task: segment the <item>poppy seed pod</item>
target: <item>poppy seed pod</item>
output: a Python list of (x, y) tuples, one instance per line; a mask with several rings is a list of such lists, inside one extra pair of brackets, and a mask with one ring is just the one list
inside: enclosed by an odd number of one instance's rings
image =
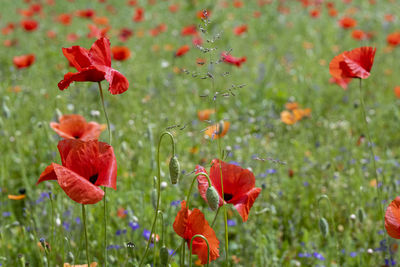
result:
[(169, 169), (171, 182), (172, 184), (176, 184), (178, 182), (180, 171), (180, 165), (178, 160), (176, 156), (173, 156), (170, 161), (169, 165)]
[(206, 197), (209, 207), (214, 211), (218, 208), (219, 204), (219, 196), (217, 191), (216, 190), (213, 186), (209, 186), (206, 192)]
[(168, 264), (168, 260), (169, 256), (168, 249), (164, 246), (162, 246), (159, 253), (160, 257), (160, 260), (161, 266), (167, 266)]
[(323, 236), (326, 237), (329, 233), (329, 227), (328, 223), (326, 219), (322, 217), (321, 219), (320, 217), (319, 224), (320, 230)]

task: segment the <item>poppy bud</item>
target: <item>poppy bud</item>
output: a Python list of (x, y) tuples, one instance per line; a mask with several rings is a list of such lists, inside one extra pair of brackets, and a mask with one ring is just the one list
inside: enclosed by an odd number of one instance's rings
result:
[(168, 264), (168, 260), (169, 256), (168, 249), (164, 246), (162, 246), (160, 250), (160, 260), (161, 266), (167, 266)]
[(169, 165), (169, 169), (171, 182), (172, 184), (176, 184), (178, 181), (179, 176), (180, 172), (180, 167), (179, 162), (176, 156), (173, 156), (170, 161)]
[(219, 204), (219, 196), (217, 191), (216, 190), (213, 186), (211, 186), (207, 188), (206, 194), (206, 198), (210, 208), (214, 211), (218, 208)]
[(154, 187), (152, 190), (151, 197), (151, 201), (154, 209), (158, 208), (157, 207), (157, 191)]
[(320, 230), (323, 236), (326, 237), (328, 236), (329, 232), (329, 227), (328, 223), (326, 219), (322, 217), (321, 219), (320, 217), (319, 224)]
[(363, 222), (366, 217), (366, 215), (363, 209), (361, 208), (360, 207), (357, 211), (358, 218), (361, 223)]

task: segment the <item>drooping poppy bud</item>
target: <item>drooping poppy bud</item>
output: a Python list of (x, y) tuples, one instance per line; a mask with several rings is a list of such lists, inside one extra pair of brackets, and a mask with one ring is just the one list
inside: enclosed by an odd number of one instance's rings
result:
[(180, 165), (178, 160), (176, 156), (174, 155), (171, 159), (169, 163), (169, 169), (171, 182), (172, 184), (176, 184), (178, 182), (180, 171)]
[(321, 217), (319, 221), (319, 227), (321, 232), (324, 237), (327, 237), (329, 233), (329, 226), (327, 220), (325, 218)]
[(206, 198), (209, 206), (214, 212), (219, 206), (219, 195), (215, 188), (213, 186), (209, 186), (211, 187), (208, 187), (206, 193)]
[(361, 223), (363, 222), (366, 217), (366, 215), (363, 209), (361, 208), (360, 207), (357, 211), (358, 218)]

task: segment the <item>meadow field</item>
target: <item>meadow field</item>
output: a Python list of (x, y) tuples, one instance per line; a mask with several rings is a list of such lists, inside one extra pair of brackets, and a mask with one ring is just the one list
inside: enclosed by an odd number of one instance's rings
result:
[(1, 0), (0, 16), (0, 266), (109, 266), (199, 266), (208, 262), (212, 266), (396, 266), (399, 259), (400, 219), (400, 172), (400, 2), (395, 0), (166, 0)]

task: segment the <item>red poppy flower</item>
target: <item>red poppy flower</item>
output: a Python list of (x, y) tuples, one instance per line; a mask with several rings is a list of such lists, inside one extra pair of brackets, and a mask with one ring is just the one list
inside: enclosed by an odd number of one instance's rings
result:
[(72, 82), (82, 82), (86, 81), (99, 82), (105, 79), (110, 83), (109, 90), (111, 94), (120, 94), (126, 91), (129, 86), (128, 80), (119, 72), (111, 67), (111, 62), (110, 41), (105, 37), (99, 39), (94, 43), (89, 51), (83, 47), (77, 46), (73, 46), (69, 48), (63, 48), (62, 50), (64, 55), (68, 60), (78, 71), (77, 73), (72, 73), (70, 72), (64, 75), (64, 79), (59, 82), (58, 86), (61, 91), (69, 87)]
[(342, 28), (347, 29), (355, 27), (357, 25), (357, 21), (350, 17), (344, 17), (339, 20), (339, 24)]
[(15, 24), (13, 23), (8, 23), (7, 26), (3, 27), (2, 29), (2, 33), (3, 35), (7, 35), (13, 32), (15, 28)]
[(175, 57), (178, 57), (182, 56), (187, 53), (190, 49), (190, 47), (188, 45), (184, 45), (180, 47), (175, 53)]
[(234, 57), (226, 52), (222, 52), (221, 55), (222, 60), (227, 63), (235, 65), (238, 67), (240, 67), (242, 63), (246, 62), (246, 57), (242, 57), (240, 58)]
[(118, 61), (123, 61), (129, 58), (131, 54), (131, 53), (128, 47), (124, 46), (113, 46), (111, 49), (113, 59), (117, 60)]
[(181, 35), (184, 36), (193, 35), (197, 34), (197, 29), (196, 25), (188, 25), (190, 26), (185, 26), (181, 31)]
[[(243, 221), (247, 221), (249, 212), (255, 200), (261, 191), (261, 188), (255, 188), (255, 178), (253, 173), (247, 169), (244, 169), (239, 166), (221, 161), (218, 159), (214, 159), (211, 164), (211, 168), (209, 174), (212, 184), (219, 194), (219, 206), (222, 206), (224, 202), (222, 195), (220, 165), (222, 170), (223, 186), (225, 203), (233, 204), (235, 208), (239, 213)], [(206, 197), (206, 193), (208, 186), (208, 182), (206, 177), (202, 175), (197, 177), (198, 183), (198, 189), (200, 194), (205, 201), (207, 201)], [(207, 173), (204, 167), (200, 166), (196, 166), (196, 173), (204, 172)]]
[(37, 29), (39, 24), (38, 23), (37, 21), (33, 20), (23, 20), (22, 22), (21, 20), (21, 25), (25, 30), (29, 32), (32, 31), (36, 30)]
[(13, 64), (19, 69), (26, 68), (32, 65), (35, 61), (35, 55), (33, 54), (28, 54), (24, 55), (18, 56), (13, 57)]
[(400, 239), (400, 197), (398, 196), (392, 201), (386, 210), (385, 217), (385, 227), (389, 236), (393, 238)]
[(241, 35), (246, 32), (247, 32), (248, 27), (247, 26), (245, 23), (244, 25), (242, 25), (235, 27), (233, 31), (235, 35)]
[(98, 139), (101, 133), (105, 129), (106, 125), (101, 125), (96, 122), (89, 122), (88, 124), (82, 115), (72, 114), (70, 115), (64, 115), (59, 118), (60, 123), (54, 122), (50, 122), (50, 127), (59, 135), (63, 138), (68, 139), (79, 139), (83, 141), (93, 140), (94, 139)]
[(61, 14), (57, 17), (57, 21), (64, 25), (70, 25), (70, 24), (72, 20), (72, 15), (70, 14), (63, 13), (65, 14)]
[(140, 22), (144, 20), (144, 9), (140, 7), (138, 7), (137, 9), (136, 7), (135, 13), (133, 17), (133, 21), (138, 22)]
[[(203, 213), (198, 209), (189, 210), (186, 206), (186, 201), (181, 201), (181, 209), (178, 213), (173, 224), (173, 228), (176, 233), (180, 236), (185, 239), (189, 248), (192, 237), (198, 234), (203, 235), (207, 239), (210, 248), (209, 261), (210, 262), (218, 258), (219, 256), (219, 242), (213, 229), (209, 225), (205, 218)], [(207, 245), (205, 241), (201, 238), (194, 238), (192, 245), (192, 254), (198, 255), (200, 260), (203, 265), (207, 263)]]
[(112, 147), (106, 143), (100, 142), (93, 140), (86, 142), (74, 139), (67, 139), (59, 142), (57, 146), (61, 157), (62, 165), (53, 163), (47, 167), (41, 174), (37, 184), (49, 180), (57, 180), (60, 186), (69, 197), (76, 202), (83, 204), (94, 204), (100, 201), (103, 197), (104, 193), (99, 186), (103, 186), (112, 188), (116, 190), (117, 167), (116, 160)]
[(390, 34), (389, 34), (386, 39), (388, 44), (392, 46), (396, 46), (400, 44), (400, 32), (394, 32)]
[(357, 78), (364, 79), (369, 77), (371, 68), (373, 64), (376, 48), (368, 47), (360, 47), (350, 51), (346, 51), (337, 56), (333, 58), (329, 65), (330, 73), (333, 77), (338, 78)]
[(119, 33), (118, 37), (120, 41), (125, 42), (133, 35), (133, 31), (127, 28), (122, 28)]
[(356, 29), (352, 31), (352, 35), (353, 39), (358, 40), (362, 40), (367, 39), (367, 35), (364, 31), (357, 29)]
[(77, 10), (76, 12), (76, 16), (84, 18), (91, 18), (95, 15), (95, 11), (92, 9), (86, 9), (84, 10)]

